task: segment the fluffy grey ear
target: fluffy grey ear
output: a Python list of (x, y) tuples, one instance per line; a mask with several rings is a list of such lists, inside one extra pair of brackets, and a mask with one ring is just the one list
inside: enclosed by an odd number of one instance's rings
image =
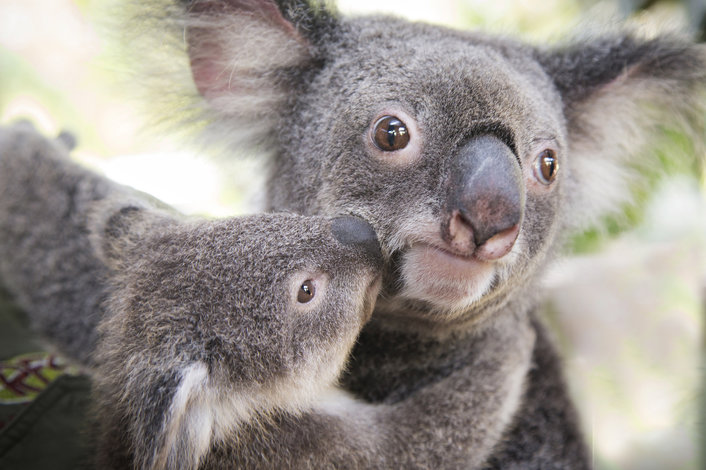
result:
[(209, 449), (212, 437), (214, 417), (208, 404), (207, 392), (208, 388), (208, 377), (207, 366), (202, 363), (194, 363), (181, 369), (153, 374), (149, 371), (142, 371), (135, 377), (131, 377), (129, 385), (135, 385), (135, 388), (128, 387), (129, 403), (128, 415), (135, 468), (156, 469), (197, 469), (201, 459)]
[(144, 217), (145, 208), (137, 204), (118, 205), (114, 202), (108, 201), (101, 201), (92, 206), (89, 218), (90, 239), (96, 254), (102, 261), (112, 268), (116, 268), (123, 263), (135, 244), (139, 242), (140, 230), (134, 225)]
[(646, 151), (654, 136), (662, 134), (659, 130), (680, 128), (685, 131), (703, 130), (698, 119), (703, 116), (704, 100), (702, 93), (706, 86), (706, 46), (673, 37), (642, 39), (630, 34), (626, 34), (576, 44), (559, 49), (540, 53), (539, 59), (562, 96), (569, 134), (569, 195), (572, 201), (568, 210), (567, 223), (576, 228), (596, 222), (599, 217), (617, 209), (629, 198), (626, 182), (630, 164)]
[(113, 268), (118, 268), (130, 259), (131, 255), (138, 254), (138, 247), (147, 234), (155, 230), (161, 225), (173, 221), (164, 213), (146, 205), (141, 201), (129, 202), (104, 200), (95, 203), (91, 209), (89, 220), (90, 239), (94, 250), (99, 258), (109, 266)]
[(228, 127), (228, 133), (239, 132), (249, 134), (237, 136), (238, 143), (263, 143), (276, 125), (276, 119), (293, 88), (297, 86), (304, 72), (312, 69), (316, 60), (316, 43), (335, 27), (335, 19), (323, 7), (315, 3), (299, 0), (194, 0), (182, 2), (186, 8), (185, 33), (190, 64), (194, 81), (199, 92), (205, 98), (208, 108), (218, 114), (209, 121)]

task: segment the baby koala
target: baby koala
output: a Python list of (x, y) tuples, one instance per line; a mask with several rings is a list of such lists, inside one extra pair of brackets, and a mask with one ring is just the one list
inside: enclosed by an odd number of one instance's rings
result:
[[(94, 216), (91, 228), (98, 254), (111, 269), (112, 292), (106, 305), (107, 316), (100, 326), (98, 392), (102, 428), (100, 468), (195, 468), (212, 444), (240, 431), (244, 424), (268, 420), (273, 413), (298, 413), (309, 408), (338, 377), (359, 332), (371, 313), (380, 285), (382, 257), (374, 231), (365, 221), (352, 217), (330, 219), (282, 214), (268, 214), (214, 221), (184, 221), (160, 211), (135, 205), (100, 207)], [(128, 445), (115, 446), (116, 439)]]
[(359, 333), (370, 316), (379, 289), (383, 258), (374, 230), (364, 220), (350, 216), (330, 218), (271, 213), (223, 220), (192, 220), (151, 199), (69, 161), (64, 143), (45, 139), (29, 128), (0, 128), (0, 282), (24, 308), (34, 325), (56, 348), (88, 367), (95, 379), (97, 468), (206, 469), (264, 468), (481, 468), (519, 406), (535, 340), (529, 318), (521, 313), (501, 315), (473, 335), (457, 339), (461, 347), (448, 353), (442, 369), (431, 373), (418, 364), (406, 373), (429, 375), (429, 379), (402, 399), (373, 404), (361, 401), (334, 386)]
[[(38, 136), (30, 127), (22, 125), (0, 133), (0, 226), (1, 280), (16, 294), (36, 325), (63, 350), (86, 350), (78, 358), (90, 357), (96, 383), (100, 467), (169, 468), (195, 467), (213, 439), (219, 439), (246, 422), (266, 419), (272, 411), (296, 412), (312, 406), (312, 401), (337, 380), (359, 331), (371, 314), (380, 285), (383, 258), (374, 230), (364, 220), (354, 217), (307, 217), (290, 214), (266, 214), (220, 220), (190, 220), (148, 198), (69, 161), (60, 141), (52, 142)], [(62, 326), (82, 319), (99, 324), (89, 343), (77, 328), (61, 331)], [(65, 297), (74, 298), (78, 309), (65, 312)], [(79, 335), (68, 343), (60, 340), (75, 333)]]

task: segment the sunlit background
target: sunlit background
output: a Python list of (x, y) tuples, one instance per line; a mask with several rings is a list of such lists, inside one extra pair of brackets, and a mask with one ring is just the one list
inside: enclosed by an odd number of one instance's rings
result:
[[(646, 176), (647, 185), (636, 188), (637, 205), (625, 208), (623, 216), (606, 221), (604, 226), (575, 237), (568, 258), (553, 269), (545, 282), (548, 291), (547, 316), (565, 355), (567, 375), (581, 415), (597, 469), (698, 469), (704, 417), (700, 387), (703, 365), (703, 312), (706, 289), (706, 201), (703, 188), (702, 155), (696, 155), (687, 136), (667, 134), (659, 141), (660, 166)], [(48, 135), (68, 128), (79, 137), (75, 157), (112, 178), (151, 193), (186, 212), (219, 216), (257, 211), (262, 177), (256, 160), (231, 164), (225, 171), (221, 162), (165, 133), (155, 132), (153, 123), (145, 118), (144, 96), (138, 100), (122, 78), (126, 65), (116, 58), (106, 22), (105, 2), (97, 0), (0, 0), (0, 123), (27, 118)], [(699, 27), (706, 11), (703, 0), (668, 1), (490, 0), (379, 1), (375, 0), (339, 0), (338, 7), (345, 13), (381, 12), (463, 28), (483, 28), (497, 33), (519, 35), (533, 42), (553, 41), (576, 29), (616, 22), (627, 16), (646, 29)], [(648, 10), (635, 12), (642, 5), (652, 4)]]

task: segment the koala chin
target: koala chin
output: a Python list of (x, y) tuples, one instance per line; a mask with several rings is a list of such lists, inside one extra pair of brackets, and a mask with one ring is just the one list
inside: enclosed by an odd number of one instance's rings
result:
[(496, 275), (496, 267), (493, 262), (485, 261), (471, 257), (465, 258), (448, 252), (443, 249), (428, 245), (411, 247), (404, 255), (404, 260), (402, 268), (403, 289), (399, 294), (401, 298), (424, 301), (436, 306), (441, 309), (461, 312), (483, 297), (490, 289)]

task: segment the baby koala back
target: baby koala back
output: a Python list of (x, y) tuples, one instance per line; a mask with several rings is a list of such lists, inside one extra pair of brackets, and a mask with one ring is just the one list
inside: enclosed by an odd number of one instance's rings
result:
[(297, 412), (311, 405), (313, 399), (335, 382), (362, 326), (370, 316), (379, 287), (382, 257), (374, 231), (365, 221), (351, 217), (331, 219), (279, 214), (269, 214), (215, 221), (185, 221), (140, 205), (117, 206), (109, 204), (100, 206), (93, 218), (93, 242), (100, 256), (111, 269), (112, 286), (105, 319), (100, 328), (98, 390), (103, 442), (123, 442), (127, 445), (103, 447), (101, 466), (120, 463), (139, 468), (194, 466), (214, 442), (236, 433), (241, 424), (265, 419), (274, 411)]
[(89, 247), (87, 217), (93, 201), (120, 194), (126, 196), (134, 192), (80, 166), (70, 160), (67, 147), (60, 141), (52, 141), (42, 136), (28, 124), (23, 123), (7, 127), (0, 127), (0, 282), (29, 316), (32, 324), (60, 353), (88, 366), (92, 365), (96, 339), (96, 326), (102, 316), (102, 305), (107, 293), (104, 280), (106, 268)]

